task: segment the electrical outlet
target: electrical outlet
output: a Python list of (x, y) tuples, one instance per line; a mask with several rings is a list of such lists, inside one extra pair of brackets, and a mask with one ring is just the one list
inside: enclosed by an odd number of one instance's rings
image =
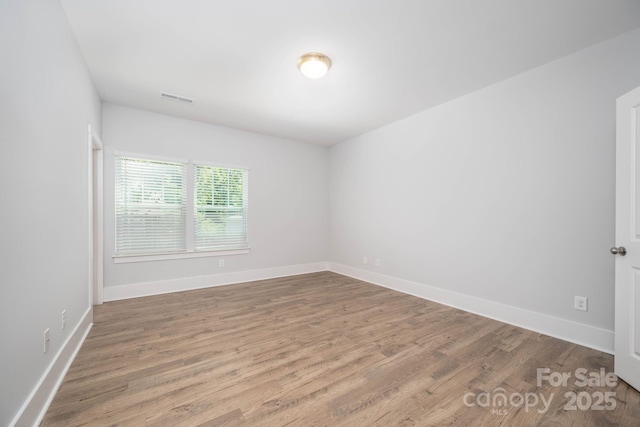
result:
[(574, 309), (577, 310), (584, 311), (588, 311), (588, 297), (576, 296), (574, 298)]
[(364, 265), (368, 264), (368, 258), (365, 256), (363, 256), (363, 264), (366, 264)]
[(375, 261), (375, 265), (376, 267), (380, 267), (380, 262), (381, 264), (380, 258), (376, 258)]
[(219, 260), (219, 267), (225, 267), (225, 261), (226, 260), (223, 259)]
[(49, 350), (50, 340), (50, 331), (48, 327), (44, 332), (44, 346), (43, 351), (45, 354)]
[(66, 326), (67, 316), (66, 310), (64, 310), (62, 311), (61, 322), (61, 329), (64, 330), (65, 330)]

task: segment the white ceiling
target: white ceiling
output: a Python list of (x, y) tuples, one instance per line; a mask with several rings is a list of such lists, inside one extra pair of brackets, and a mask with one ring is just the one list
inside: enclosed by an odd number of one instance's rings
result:
[[(224, 0), (61, 0), (85, 57), (99, 93), (103, 101), (244, 130), (296, 140), (330, 145), (366, 132), (483, 87), (640, 26), (640, 0)], [(331, 57), (334, 66), (322, 80), (308, 80), (296, 69), (296, 58), (307, 51), (320, 51)], [(159, 94), (163, 91), (196, 99), (192, 106), (162, 99)]]

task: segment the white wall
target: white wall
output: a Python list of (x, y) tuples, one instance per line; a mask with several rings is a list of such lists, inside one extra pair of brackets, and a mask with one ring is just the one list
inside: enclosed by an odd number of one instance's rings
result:
[[(105, 233), (104, 271), (105, 296), (109, 295), (110, 287), (243, 271), (321, 262), (328, 260), (328, 148), (320, 146), (290, 141), (142, 111), (110, 104), (103, 104), (103, 142), (105, 146), (105, 209), (104, 213)], [(225, 256), (225, 268), (218, 267), (218, 258), (212, 257), (194, 259), (114, 264), (112, 257), (114, 253), (114, 150), (235, 165), (249, 166), (249, 237), (251, 253), (243, 255)]]
[[(614, 311), (614, 260), (607, 249), (614, 244), (615, 99), (640, 84), (640, 30), (639, 29), (330, 148), (330, 259), (336, 263), (440, 288), (612, 331)], [(590, 298), (588, 313), (573, 310), (574, 294)], [(377, 257), (382, 260), (379, 268), (371, 261)], [(365, 254), (371, 262), (365, 266), (361, 260)]]
[[(46, 0), (3, 0), (0, 4), (0, 50), (3, 60), (0, 69), (0, 190), (2, 207), (0, 217), (0, 425), (9, 425), (54, 360), (55, 356), (88, 309), (88, 170), (87, 126), (90, 122), (98, 132), (100, 127), (100, 102), (62, 8), (59, 2)], [(51, 345), (49, 353), (43, 354), (43, 332), (47, 327), (51, 329)], [(60, 327), (62, 309), (68, 312), (68, 324), (63, 332)]]

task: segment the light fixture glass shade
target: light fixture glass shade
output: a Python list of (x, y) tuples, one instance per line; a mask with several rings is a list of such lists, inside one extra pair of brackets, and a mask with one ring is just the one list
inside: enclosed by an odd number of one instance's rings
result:
[(323, 77), (331, 67), (331, 60), (326, 55), (319, 53), (307, 53), (298, 58), (297, 64), (302, 74), (308, 78), (315, 79)]

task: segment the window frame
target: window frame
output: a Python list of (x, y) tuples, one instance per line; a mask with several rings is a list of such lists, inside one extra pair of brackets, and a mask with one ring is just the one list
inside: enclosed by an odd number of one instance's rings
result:
[[(246, 235), (247, 246), (242, 248), (230, 248), (216, 249), (212, 248), (196, 249), (195, 244), (196, 200), (196, 193), (195, 170), (196, 165), (230, 169), (239, 169), (245, 171), (247, 187), (250, 173), (250, 168), (246, 166), (225, 164), (215, 162), (194, 160), (120, 151), (114, 151), (114, 172), (117, 165), (117, 158), (122, 157), (128, 157), (141, 160), (180, 163), (185, 164), (185, 183), (186, 199), (185, 234), (186, 250), (174, 252), (127, 254), (112, 254), (113, 263), (125, 263), (168, 260), (239, 255), (250, 253), (250, 245), (248, 220), (247, 218)], [(114, 239), (116, 230), (116, 214), (115, 203), (117, 199), (114, 173)], [(244, 201), (247, 206), (246, 210), (248, 215), (248, 188), (244, 189), (247, 197)], [(114, 241), (114, 253), (115, 251), (115, 239)]]
[(224, 251), (230, 251), (243, 250), (244, 248), (233, 249), (225, 248), (218, 249), (207, 247), (198, 249), (196, 236), (195, 236), (197, 221), (197, 214), (198, 210), (197, 201), (196, 166), (233, 170), (239, 170), (243, 172), (243, 205), (242, 209), (245, 216), (243, 220), (243, 227), (245, 231), (245, 235), (246, 247), (249, 248), (248, 217), (248, 190), (249, 168), (244, 166), (219, 164), (210, 162), (192, 161), (189, 171), (193, 174), (192, 181), (193, 185), (191, 189), (193, 197), (193, 206), (187, 208), (193, 210), (193, 222), (190, 228), (192, 235), (192, 248), (197, 252)]

